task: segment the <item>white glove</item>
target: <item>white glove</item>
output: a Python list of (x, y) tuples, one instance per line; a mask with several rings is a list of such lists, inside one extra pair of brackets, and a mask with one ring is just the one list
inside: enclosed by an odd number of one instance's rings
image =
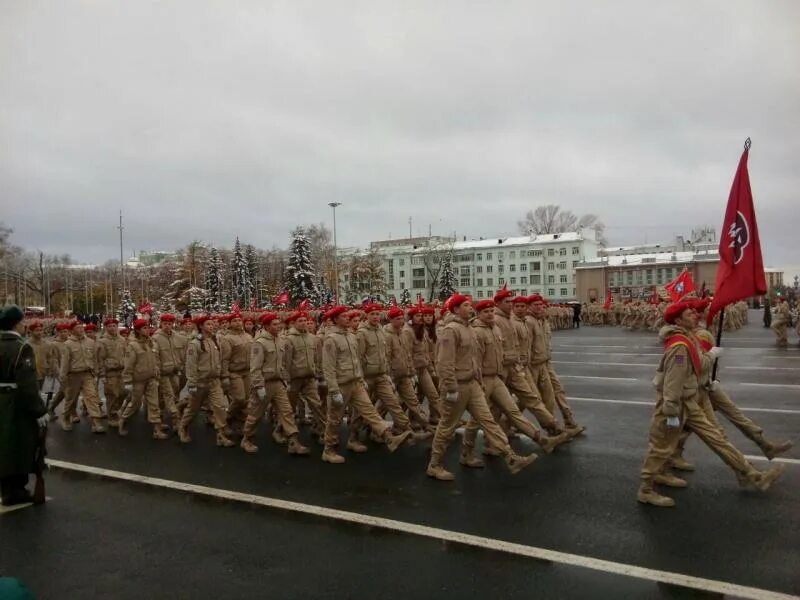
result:
[(187, 390), (189, 394), (193, 394), (197, 393), (197, 387), (195, 386), (189, 386), (187, 389)]
[(412, 378), (412, 381), (414, 385), (418, 385), (419, 381), (419, 377), (416, 375), (415, 374)]
[(452, 404), (457, 402), (458, 400), (458, 392), (448, 392), (446, 395), (446, 400), (447, 402)]
[(318, 388), (322, 388), (326, 386), (325, 380), (323, 379), (317, 379), (317, 386)]
[(43, 429), (47, 427), (49, 422), (49, 418), (47, 414), (44, 415), (36, 419), (38, 426)]
[(668, 428), (676, 428), (680, 427), (680, 421), (679, 417), (675, 416), (668, 416), (666, 419), (666, 424)]
[(124, 387), (124, 391), (127, 393), (132, 393), (133, 389), (133, 385), (131, 384), (125, 384)]
[(256, 389), (257, 398), (258, 397), (260, 401), (262, 401), (266, 400), (266, 392), (265, 388), (261, 387), (260, 387)]
[(342, 396), (341, 392), (336, 392), (330, 396), (330, 402), (336, 406), (342, 406), (344, 403), (343, 394)]
[(720, 382), (717, 380), (713, 380), (711, 383), (710, 390), (713, 391), (717, 391), (719, 388)]
[(715, 359), (719, 359), (724, 354), (724, 350), (720, 347), (714, 346), (707, 352)]

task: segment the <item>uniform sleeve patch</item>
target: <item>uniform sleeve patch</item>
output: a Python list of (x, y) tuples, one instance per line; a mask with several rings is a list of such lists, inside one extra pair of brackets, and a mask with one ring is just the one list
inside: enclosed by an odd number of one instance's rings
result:
[(675, 364), (682, 365), (683, 365), (685, 361), (685, 357), (681, 354), (677, 354), (674, 359)]

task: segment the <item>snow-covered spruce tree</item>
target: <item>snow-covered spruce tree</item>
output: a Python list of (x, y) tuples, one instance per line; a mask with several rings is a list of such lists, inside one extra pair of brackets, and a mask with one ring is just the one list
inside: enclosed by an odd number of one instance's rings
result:
[(410, 293), (408, 289), (403, 289), (401, 294), (400, 303), (401, 305), (405, 306), (410, 304), (411, 300), (411, 298)]
[(248, 267), (243, 250), (238, 236), (235, 241), (231, 266), (233, 287), (232, 300), (239, 302), (240, 307), (246, 308), (248, 305), (250, 292), (249, 273)]
[(124, 290), (117, 314), (117, 317), (121, 324), (126, 327), (130, 327), (133, 321), (136, 317), (136, 313), (137, 307), (132, 298), (129, 290)]
[(210, 312), (218, 312), (222, 309), (224, 285), (223, 263), (218, 251), (215, 247), (211, 247), (209, 251), (208, 260), (206, 265), (205, 282), (205, 286), (207, 293), (205, 300), (205, 309)]
[(452, 253), (447, 253), (442, 259), (443, 264), (441, 268), (440, 281), (439, 299), (444, 300), (453, 295), (456, 291), (456, 284), (457, 282), (452, 263)]
[(315, 288), (315, 276), (312, 259), (311, 245), (302, 227), (299, 227), (292, 232), (292, 239), (289, 250), (288, 263), (286, 269), (286, 287), (290, 293), (292, 304), (296, 304), (313, 295)]
[(248, 275), (247, 282), (248, 287), (246, 297), (246, 303), (242, 306), (248, 308), (253, 298), (257, 297), (258, 265), (258, 258), (255, 249), (250, 243), (245, 246), (245, 251), (244, 256)]
[(188, 290), (188, 310), (193, 314), (204, 312), (206, 292), (201, 288), (193, 287)]
[(323, 276), (317, 286), (315, 292), (313, 303), (318, 307), (327, 305), (333, 303), (333, 293), (328, 287)]

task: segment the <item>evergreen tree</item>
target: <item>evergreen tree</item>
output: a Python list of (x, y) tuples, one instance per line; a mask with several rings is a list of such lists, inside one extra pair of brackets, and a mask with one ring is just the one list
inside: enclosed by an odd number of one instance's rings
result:
[(257, 298), (257, 287), (256, 289), (258, 278), (258, 261), (255, 249), (252, 245), (249, 244), (245, 246), (245, 260), (248, 277), (247, 281), (248, 287), (246, 297), (246, 304), (242, 307), (249, 306), (253, 298)]
[(193, 287), (188, 290), (188, 309), (192, 314), (204, 312), (205, 302), (206, 292), (201, 288)]
[(315, 276), (312, 259), (311, 245), (302, 227), (299, 227), (292, 232), (292, 240), (289, 251), (288, 262), (286, 269), (286, 279), (285, 284), (290, 293), (292, 303), (295, 304), (307, 298), (311, 298), (315, 290)]
[(129, 290), (124, 290), (121, 302), (118, 310), (117, 317), (121, 324), (129, 328), (136, 317), (136, 313), (137, 307), (132, 298)]
[(324, 276), (323, 276), (315, 291), (315, 294), (312, 301), (318, 307), (333, 303), (333, 293), (327, 286)]
[(206, 268), (205, 281), (205, 286), (207, 293), (205, 300), (205, 310), (212, 312), (219, 312), (222, 310), (224, 287), (223, 263), (218, 251), (215, 247), (210, 247)]
[(409, 305), (411, 301), (411, 298), (410, 293), (408, 289), (403, 289), (402, 294), (401, 292), (400, 304), (404, 306)]
[(250, 294), (250, 275), (246, 259), (238, 237), (235, 242), (231, 267), (233, 282), (233, 292), (232, 297), (233, 301), (239, 301), (240, 307), (247, 308)]
[(453, 295), (456, 291), (456, 284), (457, 282), (452, 263), (452, 253), (447, 253), (442, 259), (442, 263), (440, 279), (439, 299), (444, 300)]

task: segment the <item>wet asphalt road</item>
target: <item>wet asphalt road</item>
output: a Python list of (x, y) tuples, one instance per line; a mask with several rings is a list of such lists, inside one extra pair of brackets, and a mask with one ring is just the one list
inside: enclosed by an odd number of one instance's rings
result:
[[(789, 463), (784, 477), (766, 494), (740, 490), (727, 466), (693, 438), (686, 454), (698, 466), (687, 489), (671, 493), (679, 505), (670, 511), (641, 506), (634, 500), (651, 407), (614, 401), (652, 402), (651, 378), (660, 353), (654, 334), (588, 327), (554, 335), (555, 358), (578, 420), (589, 427), (587, 435), (512, 478), (498, 459), (490, 459), (485, 470), (466, 470), (457, 465), (458, 438), (447, 461), (458, 477), (454, 483), (435, 482), (424, 475), (428, 446), (403, 448), (392, 456), (378, 445), (338, 467), (321, 463), (315, 443), (313, 458), (291, 458), (269, 440), (267, 426), (260, 431), (261, 452), (255, 456), (213, 446), (213, 433), (197, 423), (192, 446), (151, 440), (143, 420), (132, 425), (130, 438), (90, 435), (86, 423), (69, 434), (54, 429), (51, 440), (51, 458), (385, 517), (571, 553), (800, 595), (800, 464)], [(44, 507), (0, 516), (0, 573), (21, 575), (41, 597), (107, 596), (184, 597), (365, 597), (399, 593), (414, 598), (444, 593), (466, 597), (602, 597), (685, 597), (689, 592), (629, 578), (471, 549), (400, 534), (392, 534), (274, 511), (192, 499), (190, 495), (53, 471), (48, 492), (55, 499)], [(800, 439), (800, 349), (775, 350), (771, 332), (758, 326), (757, 313), (751, 313), (752, 325), (723, 339), (726, 352), (720, 377), (734, 400), (772, 437)], [(758, 448), (727, 425), (728, 436), (746, 455), (759, 455)], [(535, 450), (528, 441), (515, 441), (518, 451)], [(800, 460), (800, 449), (794, 448), (785, 456)]]

